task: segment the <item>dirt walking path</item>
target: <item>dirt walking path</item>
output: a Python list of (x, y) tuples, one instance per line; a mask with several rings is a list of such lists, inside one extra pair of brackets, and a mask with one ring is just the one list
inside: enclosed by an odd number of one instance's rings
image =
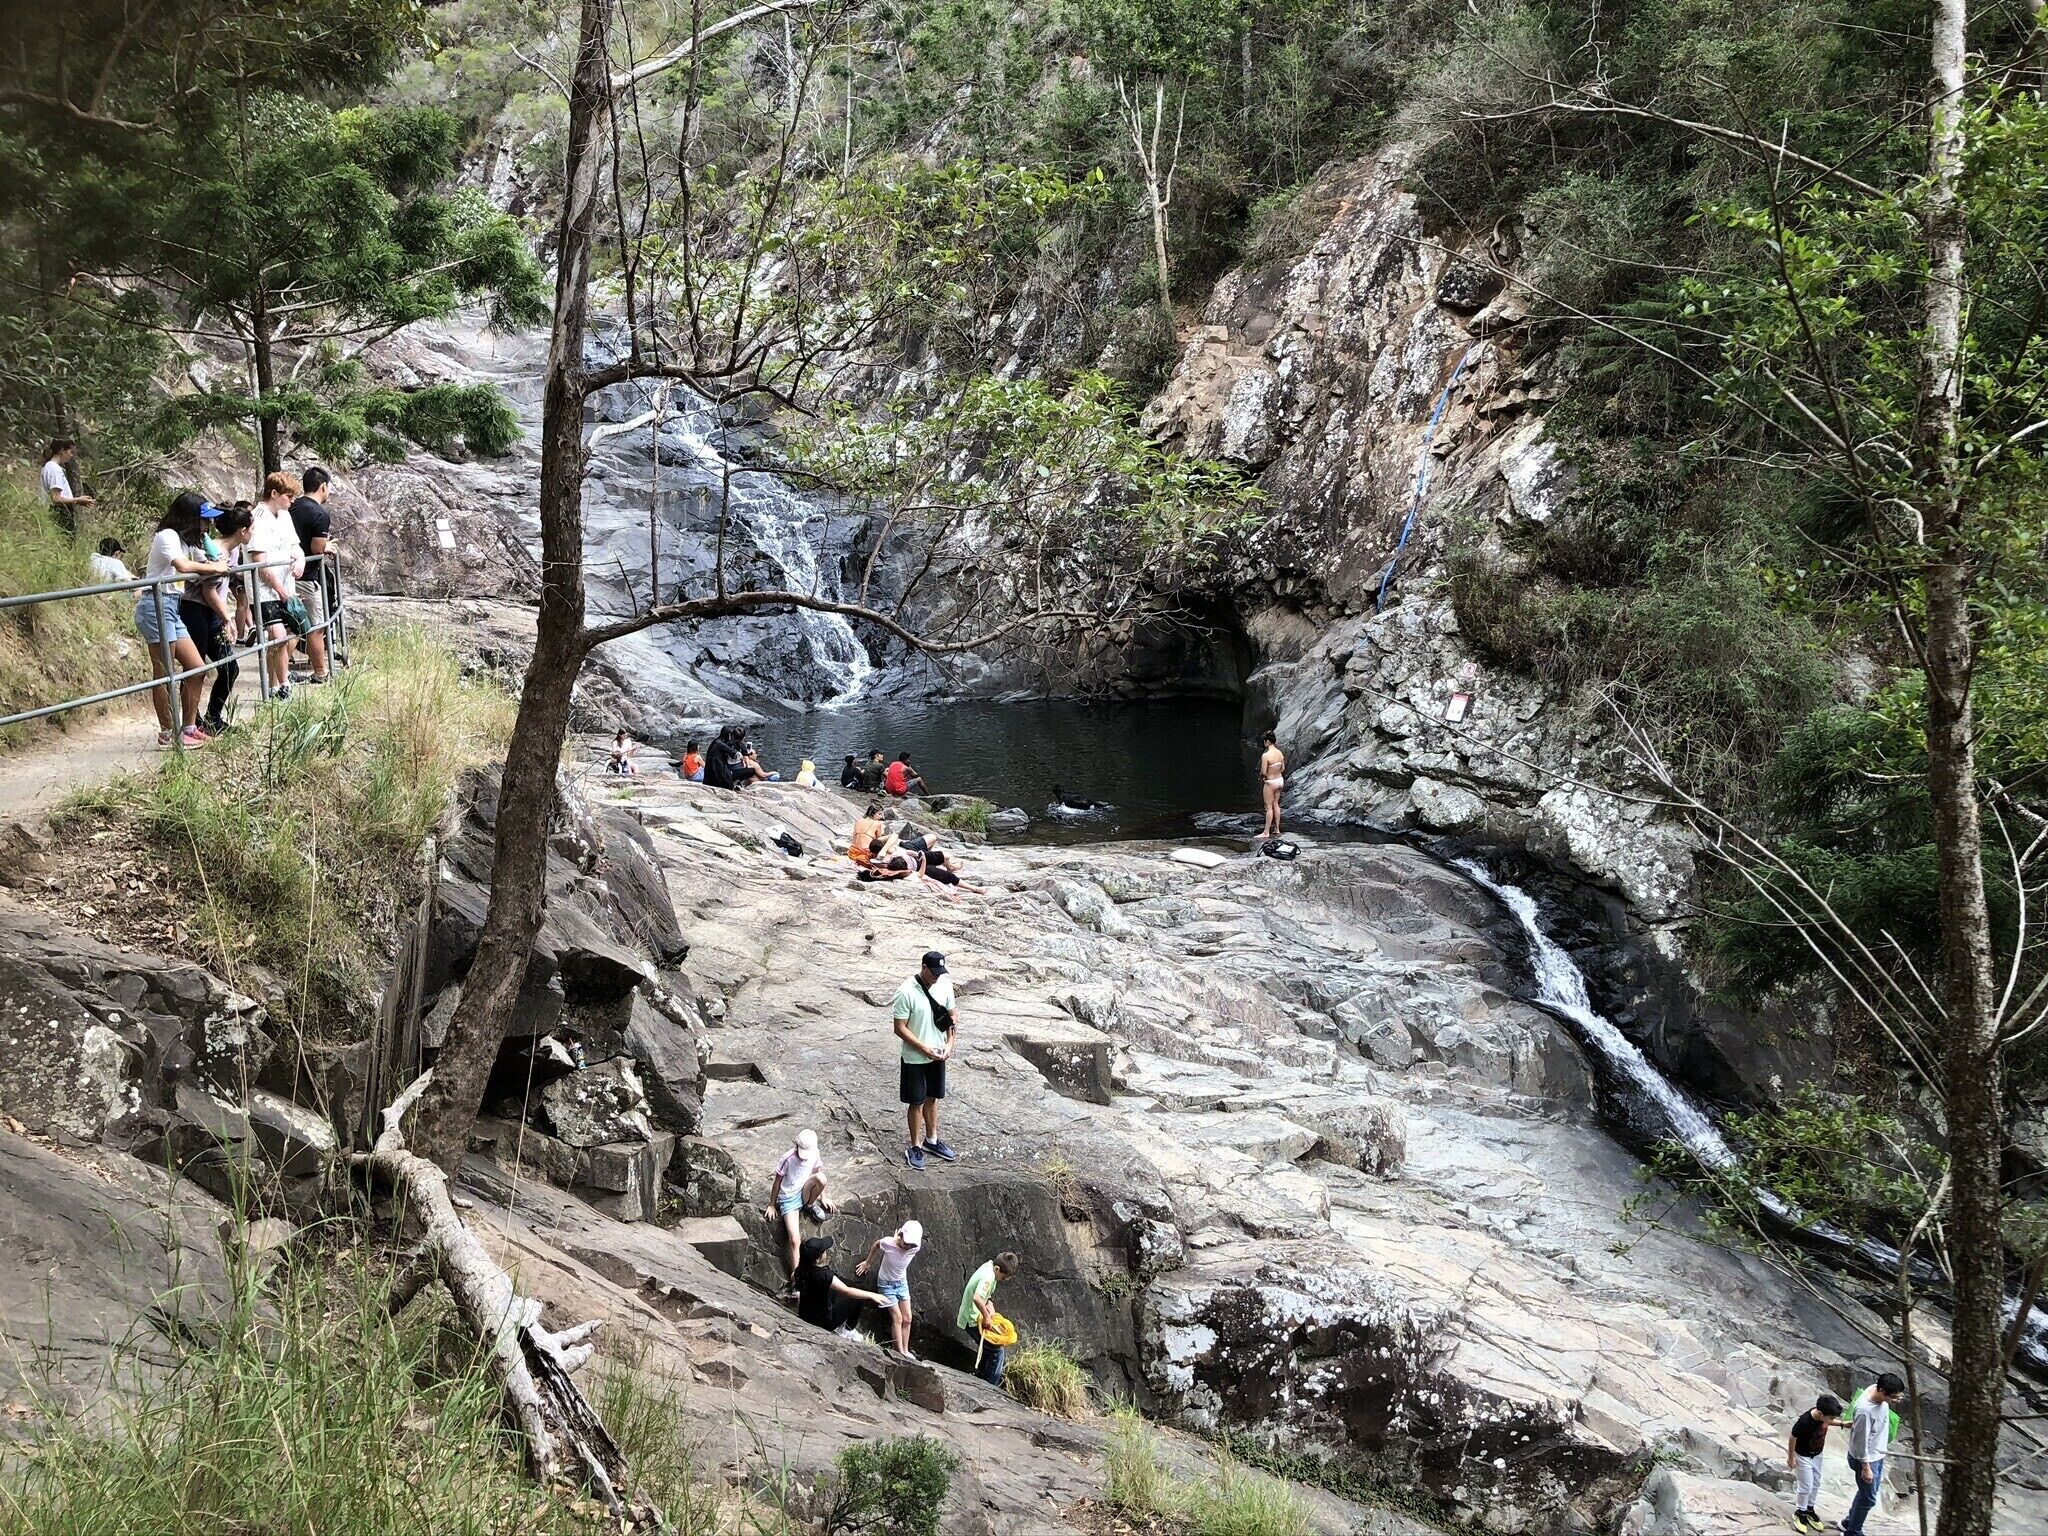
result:
[(44, 817), (72, 791), (102, 782), (119, 772), (132, 770), (158, 758), (156, 721), (143, 695), (109, 707), (62, 730), (48, 729), (18, 749), (0, 755), (0, 826)]

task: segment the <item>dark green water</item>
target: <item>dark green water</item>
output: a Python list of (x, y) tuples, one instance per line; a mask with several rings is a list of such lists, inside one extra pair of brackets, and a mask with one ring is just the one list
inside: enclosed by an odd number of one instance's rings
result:
[[(1238, 703), (1203, 698), (1137, 702), (1029, 701), (1003, 703), (972, 701), (909, 705), (883, 701), (770, 718), (751, 733), (764, 765), (789, 777), (805, 757), (814, 760), (821, 780), (836, 784), (845, 753), (880, 747), (889, 759), (906, 750), (933, 792), (979, 794), (1002, 807), (1019, 806), (1032, 817), (1032, 841), (1188, 836), (1196, 813), (1257, 813), (1256, 750)], [(1057, 785), (1070, 796), (1110, 802), (1114, 809), (1097, 817), (1066, 819), (1047, 814)]]

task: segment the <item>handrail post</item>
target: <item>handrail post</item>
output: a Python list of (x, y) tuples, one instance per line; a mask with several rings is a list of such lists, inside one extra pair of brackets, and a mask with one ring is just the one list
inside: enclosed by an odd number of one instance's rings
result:
[(331, 548), (322, 555), (326, 565), (322, 576), (327, 582), (330, 668), (347, 665), (347, 629), (343, 612), (343, 592), (340, 555)]
[(165, 578), (158, 578), (150, 590), (155, 613), (159, 645), (162, 655), (171, 726), (171, 739), (174, 750), (181, 753), (184, 749), (182, 709), (180, 696), (181, 684), (174, 648), (167, 635), (163, 599), (163, 585)]

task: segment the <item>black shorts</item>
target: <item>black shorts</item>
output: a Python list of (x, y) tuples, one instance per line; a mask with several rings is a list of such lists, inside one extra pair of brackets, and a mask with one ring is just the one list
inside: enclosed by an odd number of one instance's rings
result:
[(928, 1060), (918, 1063), (901, 1063), (899, 1096), (902, 1103), (913, 1106), (921, 1104), (928, 1100), (942, 1100), (945, 1096), (945, 1061)]
[(259, 622), (266, 629), (273, 626), (284, 627), (296, 633), (296, 626), (292, 623), (285, 602), (273, 600), (264, 600), (259, 603)]

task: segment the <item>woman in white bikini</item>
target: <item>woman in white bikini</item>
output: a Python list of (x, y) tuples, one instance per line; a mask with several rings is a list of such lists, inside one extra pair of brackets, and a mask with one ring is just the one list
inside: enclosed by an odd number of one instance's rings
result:
[(1263, 738), (1263, 748), (1258, 767), (1264, 805), (1264, 826), (1261, 836), (1266, 839), (1277, 837), (1280, 832), (1280, 799), (1286, 763), (1285, 756), (1277, 746), (1274, 732), (1266, 732)]

